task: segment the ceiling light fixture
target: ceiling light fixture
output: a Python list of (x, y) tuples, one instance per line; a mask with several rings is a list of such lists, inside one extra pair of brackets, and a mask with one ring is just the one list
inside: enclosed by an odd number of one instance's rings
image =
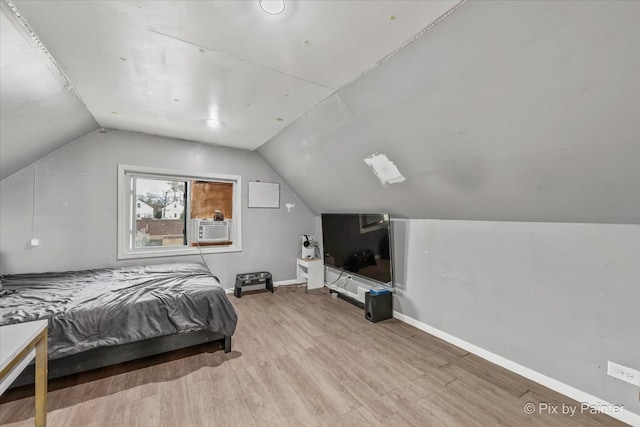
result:
[(220, 126), (220, 122), (218, 119), (212, 118), (208, 120), (207, 121), (207, 125), (213, 128), (216, 128)]
[(278, 15), (285, 11), (285, 4), (284, 0), (259, 0), (258, 2), (261, 9), (265, 12), (272, 15)]

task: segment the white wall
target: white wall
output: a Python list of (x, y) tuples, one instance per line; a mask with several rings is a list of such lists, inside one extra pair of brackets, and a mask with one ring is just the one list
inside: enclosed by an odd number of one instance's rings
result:
[[(117, 261), (117, 164), (126, 164), (210, 173), (233, 174), (242, 176), (242, 208), (243, 252), (206, 255), (208, 263), (226, 286), (232, 286), (237, 273), (269, 270), (276, 281), (293, 279), (295, 275), (295, 259), (299, 250), (299, 236), (313, 231), (314, 217), (304, 204), (257, 153), (253, 152), (121, 131), (110, 131), (106, 133), (93, 132), (77, 140), (39, 161), (37, 165), (36, 235), (32, 236), (32, 217), (34, 165), (30, 166), (0, 182), (0, 272), (4, 274), (84, 269), (121, 265), (157, 263), (175, 261), (200, 261), (199, 255), (123, 261)], [(281, 183), (281, 209), (247, 209), (247, 183), (251, 180)], [(40, 246), (31, 249), (28, 244), (31, 237), (40, 238)], [(285, 207), (286, 203), (296, 204), (290, 211)]]
[(638, 388), (606, 375), (607, 360), (615, 361), (640, 370), (640, 225), (624, 225), (421, 220), (394, 221), (394, 253), (398, 279), (394, 310), (573, 387), (639, 414)]

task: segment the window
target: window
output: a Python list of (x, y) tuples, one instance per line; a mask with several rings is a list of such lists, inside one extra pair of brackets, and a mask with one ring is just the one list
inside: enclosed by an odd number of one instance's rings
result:
[[(177, 207), (175, 200), (184, 201), (186, 197), (188, 181), (184, 180), (170, 180), (162, 178), (153, 178), (143, 175), (131, 174), (132, 192), (136, 200), (140, 200), (145, 203), (145, 208), (141, 207), (142, 203), (138, 202), (137, 207), (135, 226), (135, 238), (133, 242), (134, 249), (150, 246), (160, 246), (164, 247), (173, 246), (183, 246), (187, 244), (186, 219), (183, 206), (181, 214), (182, 219), (176, 220), (178, 217), (176, 212), (167, 212), (172, 206)], [(143, 219), (139, 218), (150, 211), (151, 215)]]
[[(198, 246), (205, 253), (241, 251), (241, 178), (235, 175), (195, 174), (189, 172), (123, 165), (118, 166), (118, 195), (119, 199), (118, 218), (118, 259), (198, 254)], [(211, 233), (215, 234), (215, 238), (210, 237)]]

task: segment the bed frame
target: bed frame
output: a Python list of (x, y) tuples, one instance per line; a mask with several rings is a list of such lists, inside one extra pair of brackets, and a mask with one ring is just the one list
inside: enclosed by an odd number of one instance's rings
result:
[[(48, 378), (51, 379), (138, 359), (205, 343), (224, 340), (224, 352), (228, 354), (231, 350), (231, 337), (205, 330), (199, 330), (186, 333), (181, 333), (147, 339), (125, 344), (94, 349), (48, 361)], [(34, 365), (29, 365), (9, 388), (17, 387), (35, 382), (35, 372)]]

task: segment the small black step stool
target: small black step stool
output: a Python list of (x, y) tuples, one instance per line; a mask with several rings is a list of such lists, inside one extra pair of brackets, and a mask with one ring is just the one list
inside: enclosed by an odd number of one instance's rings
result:
[(234, 296), (241, 299), (241, 294), (242, 286), (246, 286), (260, 284), (265, 284), (267, 290), (268, 290), (272, 293), (274, 292), (273, 287), (272, 275), (268, 272), (257, 272), (253, 273), (245, 273), (236, 275), (235, 287), (234, 292)]

